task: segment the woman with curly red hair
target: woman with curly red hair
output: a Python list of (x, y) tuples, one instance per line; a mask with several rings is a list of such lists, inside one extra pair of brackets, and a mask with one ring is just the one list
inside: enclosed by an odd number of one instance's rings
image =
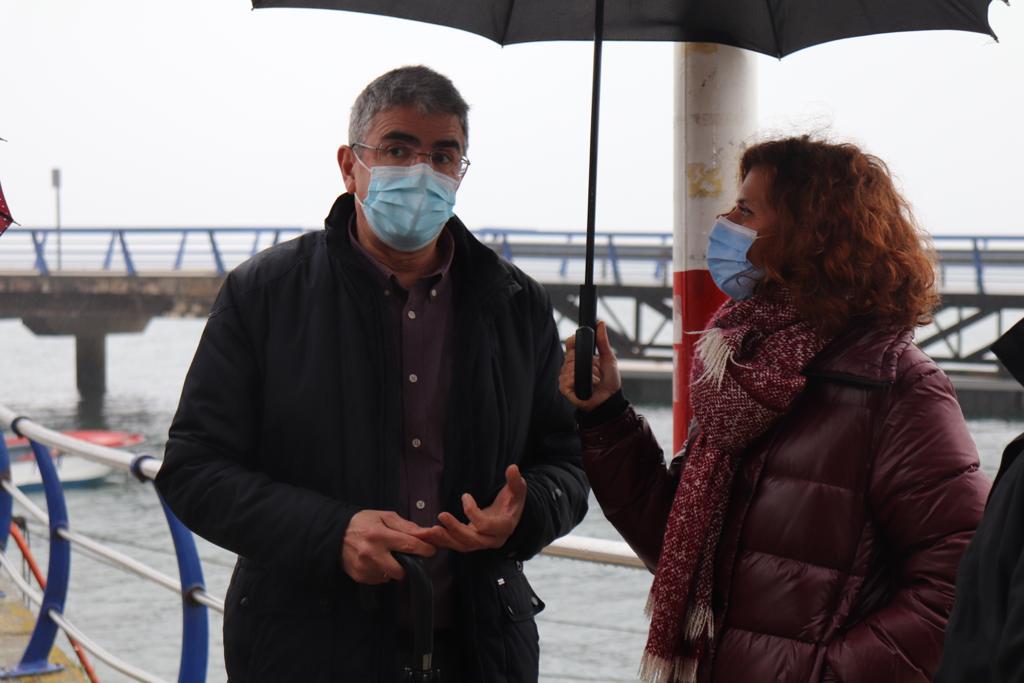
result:
[(650, 682), (842, 681), (846, 683), (929, 681), (939, 663), (945, 625), (952, 605), (957, 564), (980, 519), (988, 486), (948, 378), (912, 341), (914, 327), (929, 321), (936, 302), (934, 257), (883, 162), (850, 144), (833, 144), (803, 136), (759, 143), (745, 151), (740, 166), (741, 185), (735, 207), (717, 220), (709, 236), (708, 265), (715, 282), (729, 297), (699, 339), (689, 390), (695, 417), (686, 446), (668, 468), (647, 424), (624, 399), (616, 362), (603, 324), (599, 324), (592, 399), (581, 402), (573, 392), (575, 356), (570, 338), (560, 381), (562, 393), (575, 403), (587, 474), (603, 512), (655, 574), (648, 603), (651, 625), (640, 674)]

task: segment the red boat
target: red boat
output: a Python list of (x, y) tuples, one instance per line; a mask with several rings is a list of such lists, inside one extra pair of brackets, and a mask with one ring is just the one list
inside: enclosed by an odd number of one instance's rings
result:
[[(89, 486), (98, 484), (112, 471), (108, 466), (88, 460), (79, 456), (62, 454), (58, 449), (51, 449), (51, 454), (62, 482), (65, 488)], [(24, 491), (40, 490), (43, 484), (28, 439), (23, 437), (11, 436), (5, 439), (11, 463), (11, 479), (14, 484)], [(90, 443), (112, 448), (127, 448), (141, 443), (144, 439), (141, 434), (118, 431), (98, 430), (70, 430), (61, 432), (65, 435)]]

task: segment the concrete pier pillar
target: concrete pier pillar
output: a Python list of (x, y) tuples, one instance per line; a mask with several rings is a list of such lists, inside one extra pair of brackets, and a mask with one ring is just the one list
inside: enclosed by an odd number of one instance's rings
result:
[(105, 343), (106, 335), (101, 333), (76, 334), (76, 364), (77, 386), (80, 395), (85, 401), (102, 398), (106, 390), (106, 362)]

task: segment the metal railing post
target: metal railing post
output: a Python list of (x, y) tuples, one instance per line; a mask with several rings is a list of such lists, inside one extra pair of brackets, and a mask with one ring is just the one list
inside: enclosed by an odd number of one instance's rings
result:
[[(0, 552), (6, 552), (7, 541), (9, 537), (9, 531), (13, 513), (13, 498), (4, 487), (0, 487)], [(10, 481), (11, 477), (10, 468), (10, 458), (3, 429), (0, 429), (0, 480)]]
[(173, 269), (176, 271), (181, 269), (185, 252), (188, 233), (187, 231), (183, 230), (182, 234), (182, 238), (177, 252)]
[(119, 230), (117, 233), (121, 248), (128, 276), (136, 276), (137, 274), (126, 242), (124, 230)]
[(211, 248), (218, 275), (224, 276), (226, 272), (223, 262), (215, 237), (215, 232), (209, 229), (208, 233), (211, 245)]
[(45, 254), (45, 246), (47, 234), (43, 233), (41, 238), (37, 238), (37, 230), (32, 230), (30, 233), (36, 256), (35, 266), (41, 275), (46, 276), (50, 274), (46, 261)]
[(608, 256), (611, 262), (614, 282), (617, 286), (622, 284), (618, 257), (614, 242), (614, 234), (608, 234), (607, 238)]
[(115, 245), (117, 241), (117, 236), (116, 232), (112, 232), (111, 237), (105, 256), (103, 264), (103, 270), (109, 270), (111, 266)]
[(0, 672), (0, 678), (9, 678), (48, 673), (63, 670), (63, 666), (49, 663), (48, 659), (56, 637), (58, 627), (50, 615), (51, 611), (63, 614), (70, 573), (70, 544), (59, 532), (68, 529), (68, 516), (60, 480), (48, 448), (34, 440), (30, 441), (42, 480), (49, 515), (50, 549), (46, 585), (37, 621), (28, 645), (18, 665), (13, 669)]
[(978, 292), (978, 294), (985, 294), (983, 271), (983, 265), (978, 240), (976, 238), (972, 240), (973, 254), (973, 259), (976, 270), (976, 281)]
[(507, 261), (512, 262), (513, 258), (512, 250), (509, 241), (509, 234), (506, 232), (503, 237), (502, 248), (503, 256)]
[(168, 523), (175, 549), (182, 588), (183, 622), (182, 633), (182, 644), (178, 683), (201, 683), (205, 682), (208, 656), (209, 631), (207, 608), (196, 601), (194, 596), (197, 591), (205, 591), (201, 564), (191, 532), (180, 522), (160, 496), (160, 501)]
[(566, 250), (566, 255), (562, 258), (559, 270), (559, 274), (563, 278), (567, 276), (569, 259), (568, 255), (572, 240), (572, 233), (567, 234), (566, 243), (567, 247)]
[[(659, 280), (667, 283), (667, 262), (663, 260), (659, 260), (656, 262), (655, 275), (654, 273), (655, 280)], [(661, 243), (664, 247), (668, 236), (662, 236)]]

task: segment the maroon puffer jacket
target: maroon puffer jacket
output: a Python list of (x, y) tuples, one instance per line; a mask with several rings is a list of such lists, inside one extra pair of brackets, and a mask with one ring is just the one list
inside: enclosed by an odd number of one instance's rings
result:
[[(713, 661), (701, 667), (701, 681), (892, 683), (930, 680), (939, 664), (944, 630), (953, 602), (956, 567), (981, 517), (989, 485), (947, 376), (911, 342), (911, 332), (853, 331), (831, 343), (805, 371), (810, 381), (787, 415), (748, 448), (734, 484), (719, 550), (734, 546), (736, 553), (719, 553), (715, 581), (716, 636)], [(679, 457), (669, 470), (646, 422), (630, 408), (608, 423), (580, 430), (586, 471), (603, 512), (650, 568), (656, 567), (667, 518), (678, 481)], [(730, 554), (735, 558), (727, 567), (721, 558)]]

